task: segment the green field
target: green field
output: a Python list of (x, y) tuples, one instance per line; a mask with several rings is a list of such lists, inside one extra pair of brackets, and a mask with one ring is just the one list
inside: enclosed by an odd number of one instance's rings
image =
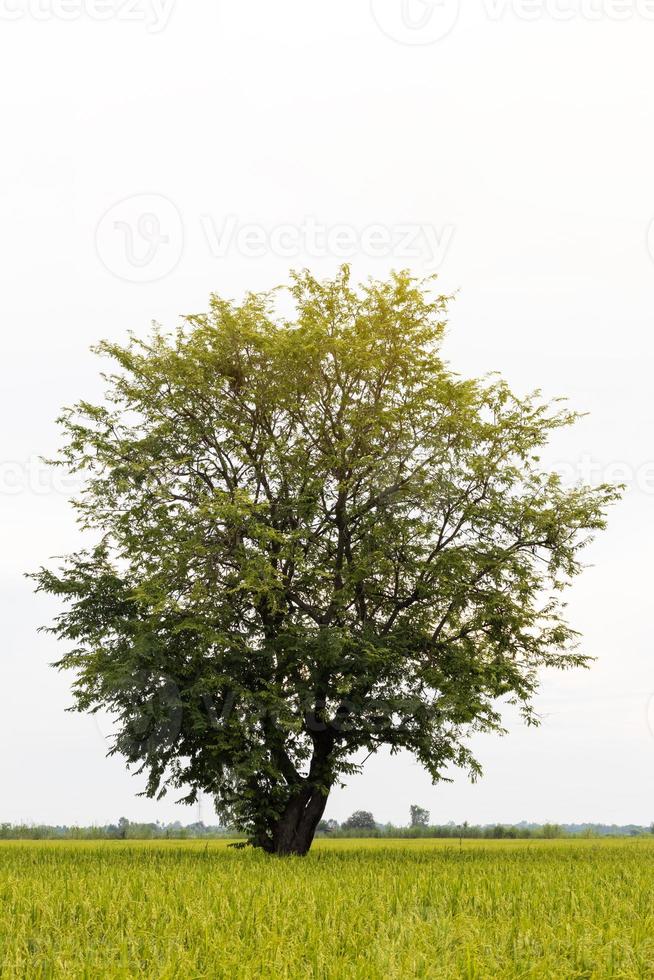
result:
[(640, 839), (621, 841), (387, 841), (318, 841), (307, 858), (278, 859), (257, 852), (228, 849), (223, 842), (4, 842), (0, 844), (0, 977), (88, 977), (209, 978), (290, 977), (294, 978), (521, 977), (557, 978), (654, 977), (654, 841)]

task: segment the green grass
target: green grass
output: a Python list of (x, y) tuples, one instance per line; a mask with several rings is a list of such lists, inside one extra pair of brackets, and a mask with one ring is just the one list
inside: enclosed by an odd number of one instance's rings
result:
[(654, 977), (654, 842), (642, 839), (621, 841), (428, 841), (319, 841), (306, 859), (277, 859), (255, 852), (229, 850), (223, 842), (0, 842), (0, 978), (28, 977), (279, 978), (530, 978)]

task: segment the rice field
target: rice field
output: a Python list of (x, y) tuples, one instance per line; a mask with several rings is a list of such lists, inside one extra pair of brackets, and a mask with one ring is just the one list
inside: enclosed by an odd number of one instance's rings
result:
[(307, 858), (277, 859), (252, 851), (229, 850), (224, 842), (0, 842), (0, 977), (299, 978), (555, 978), (654, 977), (654, 840), (565, 841), (318, 841)]

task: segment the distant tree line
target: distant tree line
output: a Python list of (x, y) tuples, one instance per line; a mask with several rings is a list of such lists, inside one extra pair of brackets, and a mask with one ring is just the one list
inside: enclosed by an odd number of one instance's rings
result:
[(147, 822), (133, 822), (122, 816), (116, 824), (109, 824), (100, 826), (42, 825), (0, 823), (0, 839), (99, 839), (117, 840), (132, 839), (185, 839), (233, 837), (241, 836), (231, 828), (214, 825), (206, 825), (201, 821), (185, 825), (177, 821), (171, 823)]
[(321, 820), (316, 831), (319, 836), (340, 837), (418, 838), (513, 839), (552, 839), (572, 837), (640, 836), (654, 833), (654, 823), (648, 827), (634, 824), (624, 825), (592, 823), (565, 824), (549, 823), (542, 824), (523, 822), (513, 825), (499, 824), (474, 824), (449, 822), (445, 824), (429, 824), (430, 812), (415, 804), (410, 806), (410, 821), (408, 826), (397, 826), (391, 823), (377, 823), (370, 811), (357, 810), (340, 825), (336, 820)]
[[(321, 819), (317, 829), (317, 836), (335, 838), (400, 838), (533, 839), (549, 839), (583, 837), (635, 837), (654, 834), (654, 823), (648, 827), (634, 824), (623, 825), (594, 823), (560, 824), (556, 823), (480, 824), (461, 823), (429, 824), (430, 811), (413, 804), (410, 809), (410, 821), (408, 826), (397, 826), (391, 823), (378, 823), (370, 811), (358, 810), (341, 823), (333, 819)], [(0, 823), (0, 840), (58, 840), (95, 839), (99, 840), (232, 839), (244, 836), (231, 827), (218, 825), (206, 825), (201, 820), (184, 826), (178, 821), (169, 823), (151, 822), (133, 822), (122, 816), (114, 825), (90, 826)]]

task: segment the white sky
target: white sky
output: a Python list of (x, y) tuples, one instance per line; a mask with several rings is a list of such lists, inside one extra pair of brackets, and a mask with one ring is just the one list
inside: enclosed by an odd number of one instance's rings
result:
[(446, 348), (452, 365), (466, 375), (499, 369), (519, 392), (539, 385), (547, 395), (564, 394), (591, 415), (550, 450), (551, 462), (583, 475), (625, 478), (630, 488), (588, 557), (593, 565), (570, 592), (570, 618), (598, 660), (590, 671), (545, 677), (538, 703), (544, 725), (531, 731), (512, 720), (510, 737), (477, 741), (486, 777), (473, 787), (461, 775), (449, 786), (434, 787), (411, 758), (377, 758), (329, 802), (328, 815), (341, 819), (360, 806), (382, 818), (406, 823), (410, 803), (426, 805), (436, 821), (592, 820), (649, 823), (654, 817), (654, 670), (651, 610), (654, 521), (653, 361), (654, 263), (647, 239), (654, 212), (654, 0), (468, 0), (464, 10), (453, 0), (363, 0), (202, 2), (190, 0), (0, 0), (0, 267), (2, 271), (2, 438), (0, 444), (0, 589), (3, 607), (0, 652), (0, 820), (104, 822), (124, 814), (134, 819), (194, 819), (193, 810), (136, 798), (142, 782), (104, 755), (103, 735), (93, 719), (67, 713), (70, 679), (47, 666), (63, 652), (35, 629), (51, 617), (55, 605), (33, 594), (22, 573), (78, 545), (65, 489), (35, 461), (57, 445), (56, 415), (61, 405), (102, 392), (90, 344), (205, 309), (211, 290), (234, 296), (285, 281), (289, 267), (308, 266), (327, 276), (347, 257), (357, 279), (398, 267), (440, 272), (443, 291), (459, 289)]

